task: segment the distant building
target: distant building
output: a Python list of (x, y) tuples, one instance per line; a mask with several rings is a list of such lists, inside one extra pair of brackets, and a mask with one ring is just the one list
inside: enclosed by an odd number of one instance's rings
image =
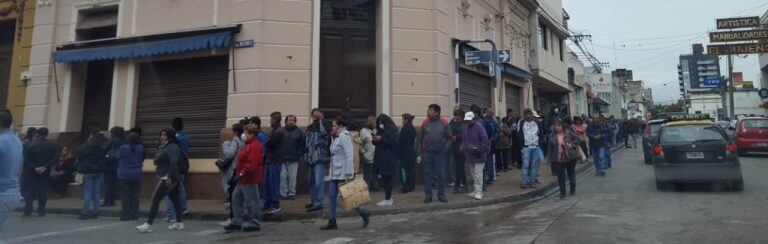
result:
[[(760, 75), (760, 79), (761, 87), (764, 87), (762, 88), (768, 87), (768, 53), (763, 53), (758, 55), (759, 61), (759, 66), (761, 71)], [(766, 24), (768, 24), (768, 11), (767, 11), (762, 15), (761, 19), (761, 23)]]
[(702, 44), (694, 44), (692, 47), (692, 54), (679, 55), (680, 62), (677, 66), (678, 70), (680, 90), (681, 97), (685, 100), (685, 106), (689, 113), (696, 111), (715, 111), (710, 115), (717, 116), (717, 109), (722, 108), (722, 103), (717, 86), (708, 86), (703, 83), (707, 79), (717, 79), (721, 77), (719, 60), (719, 56), (708, 55), (704, 54), (704, 48)]

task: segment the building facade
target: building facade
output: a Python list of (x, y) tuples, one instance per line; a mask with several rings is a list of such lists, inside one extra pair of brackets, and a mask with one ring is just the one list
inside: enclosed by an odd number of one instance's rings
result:
[(704, 55), (704, 48), (702, 44), (694, 44), (692, 47), (692, 54), (680, 55), (678, 67), (678, 74), (680, 89), (680, 93), (686, 102), (686, 107), (689, 112), (705, 110), (709, 110), (713, 106), (712, 97), (716, 95), (719, 96), (719, 86), (709, 86), (704, 84), (704, 80), (709, 79), (721, 79), (719, 56)]
[[(564, 46), (565, 22), (560, 1), (504, 0), (313, 0), (61, 0), (47, 2), (36, 10), (31, 48), (30, 84), (25, 101), (23, 124), (28, 127), (48, 126), (62, 145), (74, 145), (82, 142), (91, 131), (106, 130), (113, 126), (142, 127), (146, 145), (153, 149), (160, 129), (168, 126), (173, 117), (182, 117), (191, 142), (190, 181), (198, 191), (189, 194), (194, 198), (221, 197), (218, 187), (206, 187), (205, 183), (219, 177), (213, 161), (217, 156), (220, 141), (228, 135), (226, 127), (247, 116), (261, 116), (267, 128), (267, 116), (274, 111), (298, 116), (299, 125), (308, 125), (310, 109), (320, 107), (329, 119), (345, 110), (358, 119), (384, 112), (398, 119), (405, 112), (424, 119), (428, 104), (437, 103), (447, 112), (454, 106), (492, 107), (499, 115), (509, 108), (518, 113), (524, 108), (554, 101), (565, 105), (569, 89), (561, 50)], [(493, 70), (502, 79), (496, 83), (486, 65), (463, 65), (465, 51), (491, 49), (487, 44), (475, 43), (459, 47), (459, 81), (455, 82), (454, 50), (457, 40), (488, 39), (494, 41), (499, 49), (511, 49), (512, 60)], [(539, 36), (546, 37), (547, 49), (537, 45)], [(152, 172), (152, 163), (145, 163), (147, 172)], [(536, 35), (540, 25), (545, 35)]]
[[(768, 88), (768, 53), (761, 53), (763, 54), (758, 54), (760, 73), (760, 79), (761, 87), (766, 88)], [(761, 23), (765, 25), (768, 25), (768, 11), (767, 11), (762, 15), (761, 19)]]
[(533, 74), (533, 95), (534, 107), (549, 116), (555, 105), (562, 107), (570, 107), (568, 94), (572, 91), (568, 83), (566, 58), (568, 54), (567, 48), (565, 42), (568, 35), (567, 22), (569, 18), (567, 14), (562, 8), (562, 0), (541, 0), (539, 9), (538, 10), (539, 14), (529, 22), (536, 24), (534, 56), (531, 62), (531, 70)]
[(29, 70), (30, 48), (32, 41), (32, 30), (34, 22), (36, 3), (34, 0), (6, 0), (0, 2), (0, 108), (6, 108), (10, 110), (14, 117), (13, 130), (20, 130), (23, 124), (26, 89), (30, 87), (28, 71)]

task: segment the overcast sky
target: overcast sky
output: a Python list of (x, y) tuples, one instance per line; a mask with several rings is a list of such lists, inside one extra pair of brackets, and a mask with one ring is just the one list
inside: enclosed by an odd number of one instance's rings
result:
[[(573, 31), (592, 35), (592, 42), (583, 42), (582, 45), (602, 62), (609, 62), (610, 66), (605, 72), (618, 68), (625, 68), (633, 70), (634, 80), (644, 80), (646, 86), (653, 89), (654, 102), (668, 102), (679, 98), (678, 76), (676, 66), (679, 62), (679, 54), (691, 54), (691, 45), (695, 43), (709, 44), (707, 32), (715, 29), (715, 19), (740, 16), (760, 16), (768, 10), (768, 1), (763, 0), (591, 0), (563, 0), (563, 8), (570, 14), (569, 28)], [(745, 58), (734, 56), (734, 72), (744, 72), (744, 81), (755, 81), (755, 85), (759, 87), (759, 67), (757, 55), (749, 55)], [(726, 57), (721, 58), (721, 74), (726, 75)]]

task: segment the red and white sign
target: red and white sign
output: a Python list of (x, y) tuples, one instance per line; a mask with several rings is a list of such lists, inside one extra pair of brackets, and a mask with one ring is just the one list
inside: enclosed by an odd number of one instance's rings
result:
[(585, 77), (591, 86), (593, 92), (600, 93), (608, 93), (612, 92), (612, 77), (607, 74), (586, 74)]

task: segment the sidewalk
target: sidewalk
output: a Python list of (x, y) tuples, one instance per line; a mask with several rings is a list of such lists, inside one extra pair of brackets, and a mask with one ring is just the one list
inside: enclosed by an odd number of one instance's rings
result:
[[(373, 215), (380, 215), (411, 212), (422, 212), (436, 210), (465, 208), (489, 205), (500, 203), (530, 200), (543, 195), (557, 188), (556, 178), (552, 176), (549, 164), (540, 166), (539, 177), (540, 183), (537, 189), (521, 189), (519, 179), (520, 171), (516, 169), (501, 173), (484, 194), (483, 200), (475, 200), (464, 194), (452, 194), (453, 187), (446, 187), (446, 193), (449, 203), (441, 203), (434, 197), (433, 202), (428, 204), (423, 203), (424, 198), (423, 187), (419, 186), (412, 192), (405, 194), (397, 193), (398, 188), (393, 190), (394, 205), (389, 207), (380, 207), (375, 204), (384, 199), (384, 191), (371, 192), (371, 202), (364, 206)], [(228, 218), (228, 214), (221, 200), (197, 200), (193, 199), (188, 201), (190, 213), (186, 218), (204, 220), (224, 220)], [(306, 213), (305, 206), (309, 201), (309, 195), (298, 195), (295, 200), (284, 200), (280, 203), (284, 213), (282, 220), (292, 220), (318, 218), (327, 215), (327, 195), (325, 201), (326, 210), (322, 212)], [(55, 214), (66, 214), (79, 215), (82, 203), (79, 197), (70, 197), (62, 199), (49, 199), (47, 205), (47, 212)], [(120, 205), (119, 200), (116, 207), (101, 208), (101, 216), (118, 217), (120, 212)], [(141, 216), (146, 216), (150, 205), (149, 199), (142, 199), (140, 205)], [(591, 163), (577, 164), (577, 174), (588, 170), (593, 167)], [(355, 216), (354, 211), (346, 212), (338, 209), (338, 216), (343, 217)], [(616, 151), (623, 147), (616, 147), (611, 150)], [(279, 216), (270, 220), (280, 220)], [(164, 208), (161, 203), (161, 213)], [(22, 211), (21, 207), (16, 211)]]

